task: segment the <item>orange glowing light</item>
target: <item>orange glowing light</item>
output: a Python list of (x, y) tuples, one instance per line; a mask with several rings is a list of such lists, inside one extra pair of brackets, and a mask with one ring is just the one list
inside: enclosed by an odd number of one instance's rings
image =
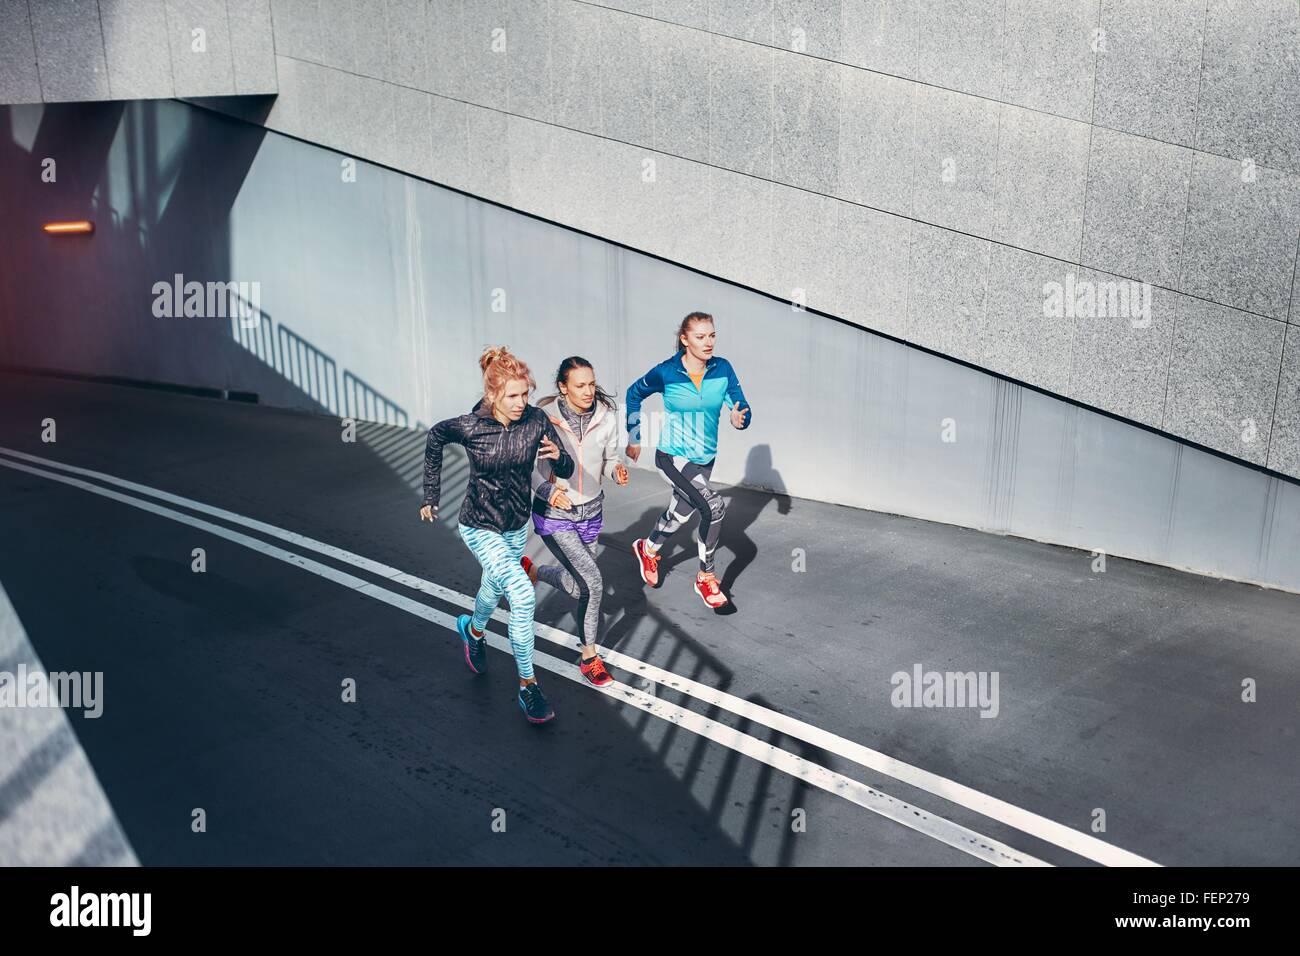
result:
[(44, 225), (43, 230), (48, 234), (56, 235), (69, 234), (86, 234), (93, 233), (94, 229), (93, 222), (82, 220), (80, 221), (52, 222)]

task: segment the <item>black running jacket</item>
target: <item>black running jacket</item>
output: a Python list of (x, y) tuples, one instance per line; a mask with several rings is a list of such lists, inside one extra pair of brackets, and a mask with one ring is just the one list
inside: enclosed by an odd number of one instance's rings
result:
[(556, 474), (563, 478), (572, 477), (574, 463), (548, 416), (534, 405), (527, 405), (521, 419), (506, 427), (495, 418), (489, 405), (481, 399), (470, 413), (439, 422), (428, 431), (424, 469), (424, 504), (436, 506), (439, 502), (443, 445), (450, 443), (460, 444), (466, 449), (471, 468), (467, 490), (459, 514), (459, 522), (468, 526), (503, 533), (525, 526), (531, 514), (531, 478), (542, 436), (548, 436), (560, 452), (559, 458), (549, 462)]

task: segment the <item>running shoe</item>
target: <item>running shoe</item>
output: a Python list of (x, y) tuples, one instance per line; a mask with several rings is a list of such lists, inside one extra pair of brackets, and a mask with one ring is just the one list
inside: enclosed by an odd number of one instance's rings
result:
[(641, 577), (646, 584), (652, 587), (657, 587), (659, 578), (657, 567), (660, 556), (658, 552), (651, 554), (644, 549), (645, 539), (635, 539), (632, 550), (638, 559)]
[(535, 683), (529, 683), (520, 688), (518, 699), (519, 704), (529, 722), (536, 724), (544, 723), (554, 718), (555, 714), (540, 689), (539, 685)]
[(470, 632), (471, 615), (463, 614), (457, 618), (457, 628), (463, 642), (465, 659), (468, 666), (476, 674), (481, 674), (485, 672), (486, 658), (486, 634), (481, 638), (473, 638)]
[(727, 598), (722, 592), (715, 576), (712, 572), (698, 574), (694, 586), (696, 593), (700, 595), (705, 604), (709, 607), (715, 609), (725, 606), (728, 602)]
[(529, 557), (523, 556), (520, 563), (531, 581), (536, 586), (538, 578), (536, 567)]
[(586, 680), (594, 686), (604, 686), (613, 682), (612, 676), (608, 673), (600, 656), (596, 655), (588, 661), (579, 659), (579, 669)]

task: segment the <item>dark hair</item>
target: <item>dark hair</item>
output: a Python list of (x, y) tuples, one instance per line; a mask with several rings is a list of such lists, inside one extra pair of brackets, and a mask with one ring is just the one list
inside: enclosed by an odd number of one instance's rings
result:
[(675, 352), (680, 352), (686, 350), (681, 341), (681, 337), (687, 333), (692, 323), (696, 321), (706, 321), (713, 324), (713, 318), (711, 314), (700, 311), (693, 311), (686, 316), (682, 321), (675, 336), (674, 346)]
[[(570, 356), (562, 361), (556, 373), (555, 383), (557, 387), (568, 384), (568, 375), (574, 368), (585, 368), (594, 369), (589, 361), (579, 356)], [(612, 396), (597, 384), (595, 390), (595, 398), (611, 411), (616, 411), (616, 404)]]

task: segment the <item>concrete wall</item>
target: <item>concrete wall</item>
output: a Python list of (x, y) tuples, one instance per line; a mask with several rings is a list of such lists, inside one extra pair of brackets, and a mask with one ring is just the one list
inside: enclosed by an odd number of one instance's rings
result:
[[(941, 352), (1288, 475), (1300, 477), (1300, 298), (1294, 277), (1300, 249), (1300, 4), (1285, 0), (270, 0), (274, 53), (266, 0), (0, 0), (0, 102), (168, 96), (200, 97), (277, 89), (267, 126), (497, 201)], [(1135, 326), (1120, 303), (1088, 301), (1053, 315), (1044, 289), (1103, 289), (1139, 282), (1148, 309)], [(210, 23), (208, 55), (189, 51), (189, 29)], [(224, 107), (260, 122), (237, 100)]]
[[(754, 426), (740, 433), (724, 426), (715, 477), (815, 499), (924, 517), (1300, 590), (1300, 485), (859, 328), (453, 191), (182, 103), (156, 102), (0, 109), (0, 174), (6, 182), (36, 181), (40, 155), (60, 154), (60, 181), (8, 192), (19, 203), (0, 218), (0, 318), (0, 364), (35, 365), (256, 391), (269, 403), (416, 426), (469, 410), (481, 386), (475, 361), (483, 344), (507, 343), (531, 364), (542, 388), (562, 357), (577, 352), (594, 362), (601, 384), (616, 393), (665, 356), (679, 316), (702, 306), (717, 316), (720, 352), (736, 365), (754, 409)], [(178, 273), (188, 280), (258, 282), (256, 327), (218, 316), (157, 317), (153, 285)], [(37, 228), (43, 213), (84, 202), (97, 203), (95, 236), (47, 238)]]
[(274, 93), (277, 88), (269, 0), (0, 0), (0, 103), (61, 102)]
[[(266, 123), (272, 128), (404, 170), (830, 313), (1297, 477), (1300, 473), (1300, 304), (1293, 279), (1300, 235), (1300, 13), (1295, 0), (629, 0), (618, 2), (474, 0), (273, 0), (280, 95)], [(1150, 323), (1138, 328), (1112, 312), (1044, 316), (1044, 286), (1119, 281), (1150, 283)]]

